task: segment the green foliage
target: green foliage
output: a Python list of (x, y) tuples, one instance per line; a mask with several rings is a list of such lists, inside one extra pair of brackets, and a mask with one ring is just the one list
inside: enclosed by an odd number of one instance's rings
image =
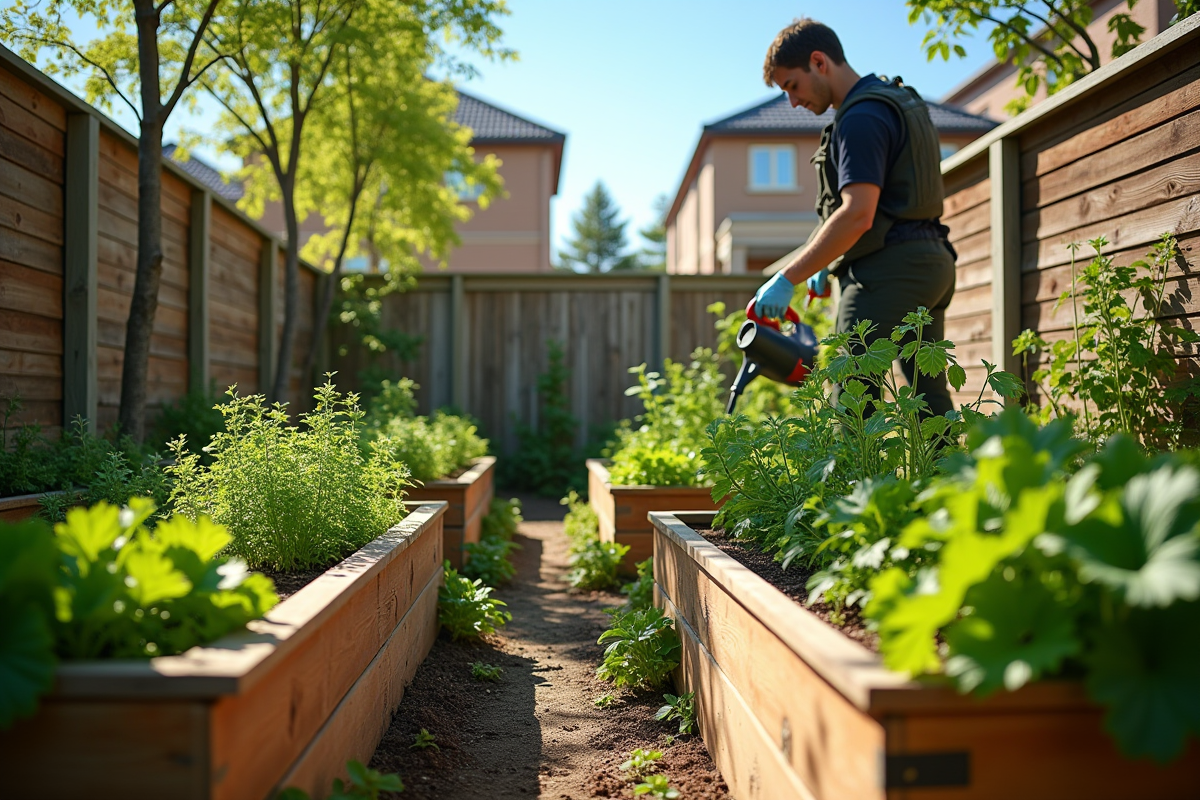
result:
[[(1011, 63), (1017, 70), (1016, 85), (1024, 94), (1008, 104), (1007, 110), (1014, 114), (1027, 109), (1040, 90), (1052, 95), (1100, 67), (1103, 61), (1101, 47), (1087, 30), (1094, 17), (1093, 4), (1084, 0), (1017, 2), (1010, 0), (907, 0), (910, 25), (921, 19), (929, 27), (922, 44), (929, 59), (967, 56), (965, 48), (954, 40), (973, 37), (981, 27), (988, 30), (988, 38), (998, 61)], [(1137, 45), (1146, 30), (1126, 11), (1111, 15), (1106, 27), (1112, 36), (1111, 57), (1116, 58)], [(1130, 11), (1138, 0), (1127, 0)]]
[[(394, 793), (403, 792), (405, 788), (398, 774), (386, 774), (366, 767), (355, 759), (347, 762), (346, 767), (350, 780), (348, 785), (340, 779), (334, 779), (332, 793), (327, 796), (326, 800), (378, 800), (383, 792)], [(305, 791), (290, 786), (277, 796), (277, 800), (311, 800)]]
[(637, 383), (625, 391), (626, 395), (639, 397), (644, 411), (633, 421), (624, 421), (618, 429), (616, 442), (612, 450), (611, 480), (616, 485), (698, 486), (699, 454), (706, 442), (705, 427), (723, 413), (725, 392), (724, 377), (719, 371), (719, 359), (711, 350), (699, 348), (692, 353), (692, 360), (687, 364), (665, 359), (663, 373), (647, 371), (645, 364), (629, 369), (637, 378)]
[(536, 426), (517, 423), (518, 450), (513, 458), (505, 462), (504, 484), (519, 489), (529, 489), (547, 497), (560, 496), (572, 488), (582, 488), (586, 480), (575, 444), (578, 422), (571, 412), (566, 388), (570, 373), (565, 365), (562, 345), (550, 339), (548, 345), (548, 368), (537, 379), (539, 407)]
[(1176, 385), (1177, 355), (1182, 346), (1200, 341), (1200, 336), (1185, 328), (1162, 324), (1168, 272), (1181, 257), (1175, 236), (1164, 233), (1146, 258), (1123, 267), (1102, 253), (1108, 243), (1104, 236), (1088, 241), (1096, 255), (1080, 274), (1076, 274), (1075, 245), (1071, 246), (1072, 285), (1062, 293), (1055, 308), (1070, 301), (1074, 320), (1072, 337), (1049, 343), (1032, 330), (1026, 330), (1013, 342), (1014, 354), (1024, 356), (1041, 351), (1049, 358), (1030, 376), (1049, 403), (1037, 413), (1042, 422), (1080, 410), (1083, 435), (1098, 443), (1119, 432), (1134, 436), (1146, 447), (1165, 448), (1195, 440), (1200, 402), (1200, 381), (1194, 378)]
[[(882, 655), (891, 668), (914, 674), (943, 671), (964, 691), (1012, 690), (1044, 676), (1082, 673), (1092, 697), (1107, 708), (1107, 725), (1126, 754), (1166, 760), (1179, 753), (1188, 737), (1200, 734), (1200, 666), (1200, 471), (1172, 453), (1149, 459), (1127, 436), (1114, 436), (1074, 474), (1070, 474), (1084, 443), (1071, 438), (1070, 422), (1060, 419), (1041, 429), (1016, 408), (1001, 415), (973, 427), (968, 438), (969, 452), (954, 471), (937, 479), (922, 493), (922, 514), (902, 529), (891, 550), (924, 551), (923, 564), (887, 567), (873, 579), (866, 614), (878, 623)], [(937, 636), (945, 640), (945, 652), (938, 652)]]
[(291, 425), (284, 403), (268, 407), (261, 395), (239, 397), (231, 388), (229, 401), (221, 407), (227, 430), (216, 435), (208, 449), (213, 462), (206, 469), (179, 439), (172, 446), (178, 462), (167, 471), (176, 481), (171, 497), (177, 511), (194, 520), (207, 514), (233, 534), (228, 550), (251, 564), (287, 571), (327, 566), (355, 551), (390, 528), (403, 517), (403, 491), (408, 479), (405, 469), (379, 448), (364, 456), (359, 447), (363, 413), (354, 394), (340, 395), (329, 381), (315, 392), (315, 410), (301, 416), (301, 427)]
[(194, 522), (176, 515), (159, 523), (152, 533), (144, 524), (156, 508), (147, 498), (134, 498), (125, 510), (102, 502), (89, 508), (72, 508), (52, 532), (44, 522), (34, 520), (15, 525), (0, 523), (0, 675), (0, 728), (9, 727), (15, 717), (33, 713), (37, 697), (50, 686), (56, 659), (142, 658), (180, 653), (196, 645), (211, 642), (261, 616), (278, 601), (270, 581), (261, 575), (248, 574), (244, 563), (222, 554), (232, 538), (226, 530), (205, 517)]
[(629, 550), (628, 546), (600, 540), (598, 518), (591, 506), (572, 490), (560, 502), (569, 508), (564, 520), (564, 530), (569, 542), (568, 563), (571, 568), (565, 578), (573, 587), (585, 590), (596, 590), (614, 588), (619, 584), (617, 572), (622, 560)]
[(340, 325), (343, 331), (351, 332), (351, 341), (339, 345), (338, 356), (347, 357), (353, 347), (364, 365), (357, 374), (359, 384), (364, 387), (382, 386), (390, 383), (389, 376), (394, 374), (395, 362), (410, 362), (416, 359), (424, 338), (386, 325), (382, 310), (387, 297), (413, 289), (416, 285), (416, 279), (404, 270), (388, 270), (383, 281), (371, 280), (364, 274), (343, 275), (339, 282), (336, 304), (330, 324)]
[(615, 702), (616, 698), (614, 694), (610, 692), (599, 696), (593, 699), (593, 705), (598, 708), (606, 708), (610, 706)]
[(149, 442), (155, 451), (166, 452), (171, 441), (181, 436), (185, 438), (188, 451), (200, 455), (203, 461), (206, 457), (202, 449), (208, 446), (214, 436), (225, 429), (224, 422), (219, 406), (225, 398), (217, 394), (215, 385), (211, 385), (205, 390), (192, 390), (174, 402), (164, 405), (155, 423)]
[(461, 575), (446, 562), (444, 566), (444, 584), (439, 590), (438, 619), (455, 640), (466, 638), (476, 638), (493, 633), (512, 619), (511, 613), (501, 610), (506, 604), (489, 596), (494, 590), (477, 579), (473, 580)]
[(485, 682), (498, 682), (503, 672), (501, 667), (484, 663), (480, 661), (475, 661), (470, 666), (472, 676), (478, 681)]
[(569, 250), (559, 252), (560, 263), (564, 268), (587, 272), (600, 272), (635, 268), (639, 265), (636, 255), (625, 253), (627, 243), (625, 228), (628, 222), (619, 220), (620, 211), (602, 181), (598, 181), (592, 190), (584, 197), (584, 205), (572, 220), (573, 236), (568, 242)]
[(469, 557), (462, 571), (467, 577), (480, 579), (489, 586), (501, 586), (516, 576), (516, 569), (509, 559), (511, 552), (521, 547), (512, 540), (521, 519), (520, 501), (514, 498), (508, 501), (493, 497), (489, 512), (482, 520), (480, 541), (476, 543), (466, 543), (465, 549)]
[(523, 521), (521, 513), (522, 504), (518, 498), (512, 498), (507, 501), (499, 498), (493, 498), (490, 505), (488, 514), (483, 518), (481, 525), (481, 539), (498, 539), (506, 541), (511, 540), (517, 531), (519, 523)]
[(653, 605), (653, 590), (654, 586), (653, 565), (653, 557), (636, 564), (637, 579), (624, 585), (621, 589), (621, 593), (628, 596), (627, 610), (637, 610), (649, 608)]
[(634, 795), (647, 795), (664, 800), (674, 800), (680, 797), (680, 792), (670, 786), (668, 778), (661, 774), (646, 776), (644, 781), (634, 786)]
[(576, 491), (570, 490), (560, 503), (568, 508), (563, 520), (564, 532), (572, 549), (582, 546), (599, 536), (599, 522), (597, 514), (587, 501), (580, 496)]
[(678, 734), (683, 735), (693, 733), (696, 722), (696, 715), (695, 692), (690, 692), (679, 696), (667, 693), (663, 696), (667, 704), (660, 708), (656, 714), (656, 720), (679, 720)]
[(410, 749), (425, 749), (432, 748), (436, 751), (440, 751), (440, 747), (436, 743), (436, 736), (432, 734), (426, 729), (422, 728), (414, 737), (414, 743), (410, 745)]
[(626, 779), (633, 782), (640, 782), (648, 775), (656, 770), (658, 766), (657, 762), (663, 755), (662, 751), (656, 750), (649, 750), (640, 748), (631, 752), (630, 757), (619, 766), (625, 775)]
[(611, 680), (618, 688), (626, 686), (636, 689), (657, 689), (663, 686), (678, 663), (681, 644), (672, 619), (664, 616), (660, 609), (650, 608), (623, 613), (618, 612), (613, 615), (611, 627), (600, 636), (598, 644), (610, 642), (604, 652), (603, 662), (597, 670), (597, 676), (603, 680)]

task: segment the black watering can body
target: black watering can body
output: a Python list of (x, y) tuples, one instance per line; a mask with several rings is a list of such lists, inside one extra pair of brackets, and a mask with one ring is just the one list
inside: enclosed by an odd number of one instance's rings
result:
[(786, 319), (794, 324), (793, 330), (787, 335), (781, 333), (778, 322), (759, 317), (754, 308), (754, 300), (746, 307), (747, 319), (740, 328), (736, 340), (738, 348), (743, 351), (743, 363), (731, 388), (725, 413), (732, 414), (740, 396), (751, 380), (761, 375), (775, 381), (795, 386), (802, 384), (814, 366), (818, 345), (814, 330), (802, 322), (794, 309), (788, 307)]

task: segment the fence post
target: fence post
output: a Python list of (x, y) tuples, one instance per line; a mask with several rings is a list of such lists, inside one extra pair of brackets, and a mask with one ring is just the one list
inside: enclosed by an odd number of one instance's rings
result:
[(204, 392), (208, 390), (210, 375), (210, 331), (208, 310), (211, 238), (211, 194), (207, 191), (199, 189), (192, 191), (189, 233), (188, 359), (189, 363), (189, 389), (193, 392)]
[(655, 361), (661, 368), (670, 354), (670, 337), (671, 297), (670, 276), (664, 273), (658, 276), (656, 285), (657, 315), (656, 345), (657, 349)]
[(452, 405), (461, 410), (465, 410), (467, 400), (466, 327), (468, 323), (465, 313), (465, 289), (464, 276), (460, 274), (451, 276), (450, 320), (451, 340), (451, 395)]
[(98, 397), (97, 378), (97, 297), (99, 124), (97, 117), (89, 113), (68, 114), (65, 154), (64, 228), (63, 383), (63, 421), (65, 426), (77, 416), (83, 418), (91, 431), (95, 433)]
[(1019, 365), (1012, 353), (1011, 342), (1020, 332), (1021, 312), (1021, 279), (1020, 188), (1019, 147), (1016, 139), (1005, 138), (993, 142), (989, 148), (990, 205), (992, 280), (992, 360), (1000, 368), (1019, 375)]
[[(259, 280), (259, 393), (269, 396), (273, 387), (274, 365), (277, 350), (276, 341), (276, 310), (278, 255), (278, 242), (272, 238), (264, 241), (262, 247)], [(283, 402), (286, 398), (274, 398)]]

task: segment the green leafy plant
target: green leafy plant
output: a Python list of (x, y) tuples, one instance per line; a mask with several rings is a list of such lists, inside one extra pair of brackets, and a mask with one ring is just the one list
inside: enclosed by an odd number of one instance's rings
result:
[(606, 708), (610, 706), (615, 702), (616, 698), (614, 694), (610, 692), (601, 695), (593, 699), (593, 705), (598, 708)]
[(224, 418), (219, 409), (226, 396), (218, 393), (215, 384), (203, 390), (196, 389), (188, 391), (185, 395), (163, 406), (154, 424), (149, 441), (157, 452), (166, 452), (169, 448), (169, 443), (181, 436), (185, 438), (189, 451), (199, 455), (203, 462), (206, 458), (204, 451), (216, 434), (224, 430)]
[(683, 735), (693, 733), (696, 722), (696, 715), (695, 692), (690, 692), (679, 696), (668, 693), (664, 695), (665, 705), (660, 708), (656, 714), (656, 719), (669, 721), (678, 719), (678, 734)]
[(604, 652), (603, 661), (597, 671), (597, 676), (603, 680), (611, 680), (618, 688), (626, 686), (637, 689), (657, 689), (664, 685), (670, 674), (679, 664), (678, 657), (681, 644), (672, 619), (664, 616), (660, 609), (651, 608), (625, 613), (614, 613), (610, 629), (600, 636), (598, 644), (609, 643)]
[(439, 590), (438, 619), (455, 640), (466, 638), (476, 638), (493, 633), (512, 619), (512, 615), (502, 609), (506, 604), (491, 597), (493, 589), (477, 579), (473, 580), (461, 575), (446, 562), (444, 566), (444, 584)]
[(483, 682), (498, 682), (503, 672), (501, 667), (484, 663), (485, 662), (477, 661), (470, 664), (471, 674), (477, 680)]
[(520, 546), (514, 542), (492, 537), (483, 537), (479, 542), (464, 544), (468, 559), (462, 570), (463, 574), (473, 579), (479, 579), (489, 586), (500, 586), (509, 582), (516, 574), (516, 568), (509, 559), (510, 554)]
[(664, 800), (675, 800), (680, 797), (680, 792), (670, 786), (668, 778), (661, 774), (646, 776), (644, 781), (634, 786), (634, 795), (647, 795)]
[(72, 508), (53, 531), (38, 519), (16, 525), (0, 524), (0, 728), (9, 727), (15, 717), (33, 712), (38, 695), (49, 687), (56, 659), (142, 658), (176, 654), (216, 639), (263, 615), (278, 601), (269, 579), (248, 573), (244, 563), (225, 554), (231, 537), (227, 530), (204, 517), (194, 522), (177, 515), (162, 521), (152, 531), (144, 525), (156, 509), (150, 499), (134, 498), (125, 510), (103, 502), (88, 508)]
[(649, 750), (640, 748), (631, 752), (630, 757), (619, 766), (628, 781), (640, 782), (648, 775), (654, 772), (658, 767), (657, 762), (663, 755), (662, 751), (656, 750)]
[(504, 485), (531, 490), (548, 497), (560, 496), (572, 488), (582, 488), (586, 479), (575, 443), (579, 422), (571, 413), (567, 387), (570, 372), (565, 364), (563, 348), (559, 342), (550, 340), (548, 344), (548, 369), (537, 377), (537, 391), (539, 402), (536, 426), (517, 423), (518, 448), (513, 458), (505, 461)]
[(1174, 235), (1163, 234), (1146, 258), (1123, 267), (1102, 252), (1109, 242), (1102, 236), (1088, 242), (1096, 255), (1079, 274), (1076, 269), (1076, 245), (1071, 245), (1071, 284), (1061, 295), (1055, 308), (1070, 301), (1073, 319), (1072, 336), (1049, 343), (1033, 330), (1026, 330), (1013, 341), (1014, 354), (1027, 358), (1030, 354), (1045, 353), (1045, 361), (1029, 376), (1048, 403), (1036, 415), (1043, 421), (1078, 413), (1077, 423), (1086, 437), (1097, 443), (1118, 432), (1133, 436), (1147, 447), (1175, 447), (1196, 436), (1197, 406), (1200, 402), (1200, 382), (1196, 378), (1177, 383), (1177, 355), (1182, 345), (1200, 342), (1200, 335), (1181, 327), (1162, 324), (1168, 273), (1181, 255)]
[(904, 528), (891, 548), (926, 553), (920, 567), (891, 566), (873, 578), (866, 614), (877, 623), (882, 655), (891, 668), (913, 674), (945, 672), (962, 690), (983, 693), (1015, 689), (1042, 676), (1081, 674), (1092, 698), (1107, 708), (1106, 725), (1126, 754), (1167, 760), (1180, 752), (1189, 736), (1200, 735), (1200, 719), (1191, 710), (1200, 705), (1200, 471), (1183, 456), (1168, 454), (1149, 459), (1129, 437), (1115, 435), (1077, 471), (1073, 469), (1086, 444), (1073, 438), (1069, 420), (1057, 420), (1040, 428), (1017, 408), (974, 426), (968, 437), (969, 452), (956, 470), (934, 481), (923, 493), (922, 514)]
[[(327, 796), (327, 800), (379, 800), (382, 793), (402, 793), (405, 788), (398, 774), (386, 774), (369, 768), (354, 759), (345, 764), (349, 779), (348, 785), (340, 779), (334, 779), (332, 793)], [(304, 791), (290, 786), (277, 796), (277, 800), (310, 800), (310, 796)]]
[(601, 542), (599, 535), (599, 524), (597, 515), (590, 505), (572, 489), (560, 502), (568, 507), (564, 520), (564, 532), (569, 542), (568, 563), (571, 568), (565, 577), (568, 583), (574, 587), (585, 590), (596, 590), (614, 588), (619, 584), (617, 573), (622, 560), (630, 547), (612, 542)]
[(653, 590), (654, 586), (653, 567), (653, 558), (636, 563), (637, 579), (624, 585), (621, 589), (621, 593), (627, 595), (627, 610), (638, 610), (651, 607), (653, 603)]
[(408, 479), (406, 470), (378, 448), (364, 456), (358, 445), (363, 414), (354, 395), (340, 395), (330, 381), (316, 390), (314, 410), (301, 416), (301, 426), (292, 426), (284, 403), (268, 407), (261, 396), (238, 397), (232, 388), (229, 401), (221, 407), (227, 430), (214, 436), (208, 450), (213, 462), (206, 468), (181, 438), (172, 444), (177, 463), (166, 471), (176, 480), (171, 496), (176, 511), (196, 520), (203, 514), (228, 527), (233, 536), (228, 550), (253, 565), (288, 571), (327, 566), (346, 556), (386, 531), (403, 517), (403, 491)]
[(512, 498), (508, 500), (493, 498), (489, 507), (489, 512), (483, 519), (481, 525), (481, 538), (490, 539), (511, 540), (517, 531), (519, 523), (523, 521), (521, 513), (522, 504), (518, 498)]
[(432, 734), (426, 729), (422, 728), (418, 733), (414, 735), (414, 743), (410, 745), (410, 749), (425, 749), (432, 748), (437, 751), (440, 751), (440, 747), (436, 743), (436, 736)]

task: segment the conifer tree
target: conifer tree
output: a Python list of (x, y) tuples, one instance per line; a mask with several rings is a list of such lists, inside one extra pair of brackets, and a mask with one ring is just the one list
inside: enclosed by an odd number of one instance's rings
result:
[(603, 183), (599, 180), (585, 198), (584, 206), (572, 221), (574, 236), (568, 243), (569, 250), (560, 251), (559, 258), (563, 266), (577, 271), (604, 272), (614, 269), (632, 269), (638, 266), (636, 255), (623, 253), (627, 246), (625, 230), (628, 222), (619, 219), (620, 211)]

